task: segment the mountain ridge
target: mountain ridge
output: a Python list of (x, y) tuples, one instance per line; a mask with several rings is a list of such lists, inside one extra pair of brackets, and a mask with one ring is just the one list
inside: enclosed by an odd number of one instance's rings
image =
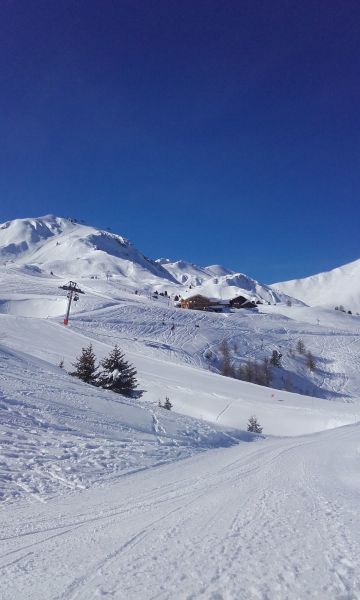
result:
[(272, 284), (271, 288), (295, 297), (301, 300), (311, 306), (320, 306), (333, 307), (342, 305), (346, 311), (360, 311), (360, 259), (351, 262), (333, 269), (300, 279), (295, 279)]
[(197, 293), (225, 300), (241, 295), (251, 300), (270, 303), (285, 302), (288, 296), (278, 292), (246, 275), (216, 264), (203, 267), (184, 260), (173, 261), (166, 259), (153, 260), (147, 257), (126, 238), (118, 234), (96, 228), (74, 220), (49, 214), (42, 217), (19, 219), (0, 224), (0, 263), (17, 267), (31, 268), (35, 271), (51, 274), (62, 278), (66, 277), (80, 279), (89, 278), (93, 279), (104, 278), (117, 280), (134, 291), (138, 289), (150, 293), (156, 291), (185, 296)]

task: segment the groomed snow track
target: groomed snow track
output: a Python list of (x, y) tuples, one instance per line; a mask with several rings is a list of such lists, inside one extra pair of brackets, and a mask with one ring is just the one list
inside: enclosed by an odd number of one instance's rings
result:
[(38, 600), (88, 600), (94, 598), (115, 598), (120, 600), (209, 598), (213, 600), (297, 599), (310, 598), (348, 600), (360, 598), (359, 426), (355, 425), (301, 438), (282, 440), (266, 440), (205, 453), (177, 463), (134, 474), (102, 489), (91, 489), (44, 504), (39, 515), (38, 506), (17, 504), (1, 528), (1, 572), (0, 595), (3, 600), (30, 598)]

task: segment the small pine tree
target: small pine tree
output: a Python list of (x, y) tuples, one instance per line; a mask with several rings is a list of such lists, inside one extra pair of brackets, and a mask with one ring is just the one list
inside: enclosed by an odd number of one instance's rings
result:
[(299, 339), (297, 343), (296, 348), (299, 354), (304, 354), (305, 352), (305, 345), (302, 339)]
[(75, 371), (71, 372), (70, 375), (77, 377), (83, 381), (90, 384), (95, 385), (96, 381), (98, 368), (95, 363), (96, 359), (93, 349), (92, 344), (87, 347), (82, 348), (81, 354), (73, 365), (75, 367)]
[(281, 361), (282, 355), (279, 351), (275, 350), (273, 350), (272, 355), (270, 359), (270, 364), (274, 367), (280, 368), (282, 366)]
[(306, 357), (306, 365), (309, 370), (313, 372), (315, 369), (316, 365), (315, 360), (311, 352), (309, 351), (308, 350)]
[(58, 367), (59, 365), (59, 368), (63, 369), (64, 365), (64, 359), (61, 359), (59, 362)]
[(115, 345), (109, 356), (102, 361), (101, 365), (103, 369), (98, 378), (98, 382), (101, 387), (108, 389), (128, 397), (134, 396), (134, 393), (137, 386), (136, 369), (126, 361), (124, 355), (117, 345)]
[(248, 421), (247, 431), (255, 433), (261, 434), (263, 429), (258, 421), (256, 415), (255, 417), (254, 415), (250, 417)]
[(167, 396), (165, 399), (165, 402), (163, 406), (164, 409), (171, 410), (172, 406), (172, 403), (171, 403), (169, 398)]

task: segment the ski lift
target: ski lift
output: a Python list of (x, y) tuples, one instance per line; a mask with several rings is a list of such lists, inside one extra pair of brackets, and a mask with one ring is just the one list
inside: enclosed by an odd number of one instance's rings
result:
[(79, 295), (77, 294), (75, 294), (73, 299), (75, 302), (79, 300)]

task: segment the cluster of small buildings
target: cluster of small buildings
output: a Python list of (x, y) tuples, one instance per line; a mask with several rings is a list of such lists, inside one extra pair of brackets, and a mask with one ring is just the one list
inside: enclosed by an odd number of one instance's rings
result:
[(184, 309), (199, 310), (211, 312), (221, 312), (225, 309), (230, 308), (256, 308), (257, 304), (262, 304), (259, 300), (256, 303), (242, 296), (238, 296), (230, 300), (224, 300), (209, 298), (201, 294), (197, 294), (180, 300), (178, 307)]

